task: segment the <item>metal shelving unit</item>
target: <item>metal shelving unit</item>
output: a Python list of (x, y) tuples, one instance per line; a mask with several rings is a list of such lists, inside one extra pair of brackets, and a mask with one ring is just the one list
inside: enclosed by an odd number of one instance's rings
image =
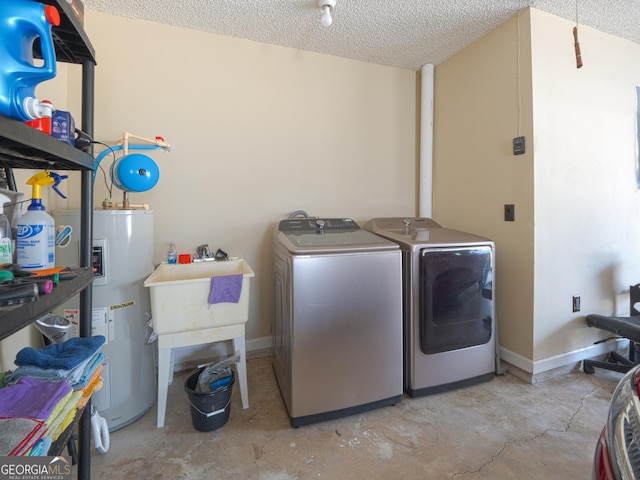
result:
[[(0, 308), (0, 340), (31, 323), (40, 316), (80, 291), (80, 336), (91, 336), (92, 291), (91, 287), (92, 272), (93, 164), (92, 149), (84, 152), (34, 129), (16, 120), (0, 116), (0, 167), (11, 173), (13, 168), (26, 169), (77, 170), (81, 171), (81, 225), (80, 268), (76, 279), (61, 282), (54, 293), (40, 297), (34, 302)], [(93, 132), (95, 52), (81, 23), (66, 0), (38, 0), (42, 3), (55, 6), (60, 13), (61, 23), (52, 29), (57, 61), (82, 65), (82, 108), (81, 129), (93, 138)], [(77, 478), (83, 480), (90, 479), (91, 426), (90, 407), (88, 402), (78, 424), (79, 440)], [(37, 58), (39, 46), (36, 41), (34, 54)]]
[(13, 168), (70, 170), (87, 169), (93, 169), (93, 158), (88, 154), (18, 121), (0, 115), (0, 167)]
[(72, 297), (80, 291), (90, 285), (93, 279), (93, 273), (91, 268), (73, 269), (72, 272), (76, 275), (74, 279), (60, 281), (50, 294), (37, 296), (37, 300), (0, 307), (0, 339), (5, 338), (15, 333), (26, 326), (30, 325), (35, 319), (39, 318), (48, 313), (54, 308)]

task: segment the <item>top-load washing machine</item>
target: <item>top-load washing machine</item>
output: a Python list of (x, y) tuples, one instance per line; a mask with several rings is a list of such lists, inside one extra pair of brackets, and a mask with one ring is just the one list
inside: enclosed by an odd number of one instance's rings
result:
[(273, 237), (274, 285), (273, 368), (284, 403), (293, 426), (299, 426), (361, 412), (400, 402), (403, 391), (402, 368), (402, 268), (399, 245), (363, 230), (350, 218), (295, 218), (280, 221)]
[(494, 300), (494, 241), (479, 236), (442, 227), (430, 218), (373, 218), (364, 228), (398, 244), (402, 250), (403, 266), (404, 370), (404, 389), (411, 396), (430, 394), (491, 380), (497, 370), (498, 362), (496, 350), (496, 326)]

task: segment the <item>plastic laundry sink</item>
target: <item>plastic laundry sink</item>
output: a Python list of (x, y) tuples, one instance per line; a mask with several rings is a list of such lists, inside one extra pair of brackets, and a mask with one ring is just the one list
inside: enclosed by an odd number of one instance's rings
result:
[[(160, 264), (144, 282), (144, 286), (150, 289), (153, 328), (156, 334), (161, 335), (200, 330), (243, 323), (248, 320), (248, 308), (250, 288), (249, 278), (256, 276), (246, 261), (241, 258), (230, 260), (192, 263), (186, 264)], [(211, 278), (215, 276), (237, 275), (243, 275), (240, 297), (238, 303), (225, 302), (209, 305), (208, 301), (211, 288)]]

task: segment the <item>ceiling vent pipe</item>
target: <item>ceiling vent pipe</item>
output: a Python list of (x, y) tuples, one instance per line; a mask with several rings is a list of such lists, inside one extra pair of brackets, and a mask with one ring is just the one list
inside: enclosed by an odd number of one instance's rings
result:
[(433, 196), (433, 116), (434, 94), (434, 64), (424, 64), (421, 69), (421, 111), (420, 144), (419, 193), (419, 217), (432, 218), (433, 210), (432, 200)]

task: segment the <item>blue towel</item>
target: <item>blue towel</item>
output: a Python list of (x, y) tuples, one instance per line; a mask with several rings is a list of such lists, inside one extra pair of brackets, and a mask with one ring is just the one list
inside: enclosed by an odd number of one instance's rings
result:
[(4, 380), (4, 385), (12, 385), (18, 382), (21, 378), (26, 377), (34, 378), (43, 381), (55, 382), (66, 379), (73, 389), (83, 388), (81, 384), (85, 375), (89, 374), (89, 377), (101, 362), (102, 364), (106, 355), (102, 352), (98, 352), (70, 370), (60, 369), (47, 369), (28, 365), (19, 367), (14, 371), (5, 375)]
[(74, 391), (82, 389), (86, 387), (93, 374), (102, 363), (104, 363), (106, 356), (103, 352), (99, 352), (90, 359), (83, 367), (82, 373), (76, 382), (71, 384)]
[(57, 369), (43, 369), (39, 367), (26, 366), (22, 366), (11, 372), (7, 373), (4, 377), (3, 386), (8, 386), (17, 383), (20, 378), (27, 377), (35, 378), (40, 380), (53, 382), (65, 379), (69, 376), (69, 370)]
[(211, 277), (210, 290), (208, 301), (209, 305), (225, 302), (234, 303), (238, 303), (239, 301), (242, 289), (243, 274), (231, 274), (233, 275), (217, 276)]
[(15, 364), (19, 366), (34, 366), (47, 369), (65, 369), (70, 370), (77, 366), (88, 359), (95, 354), (105, 341), (105, 337), (101, 335), (87, 337), (73, 337), (62, 343), (48, 345), (40, 349), (35, 349), (31, 347), (26, 347), (19, 351), (16, 357)]
[(29, 456), (46, 456), (52, 443), (52, 439), (49, 437), (43, 437), (34, 445), (29, 453)]

